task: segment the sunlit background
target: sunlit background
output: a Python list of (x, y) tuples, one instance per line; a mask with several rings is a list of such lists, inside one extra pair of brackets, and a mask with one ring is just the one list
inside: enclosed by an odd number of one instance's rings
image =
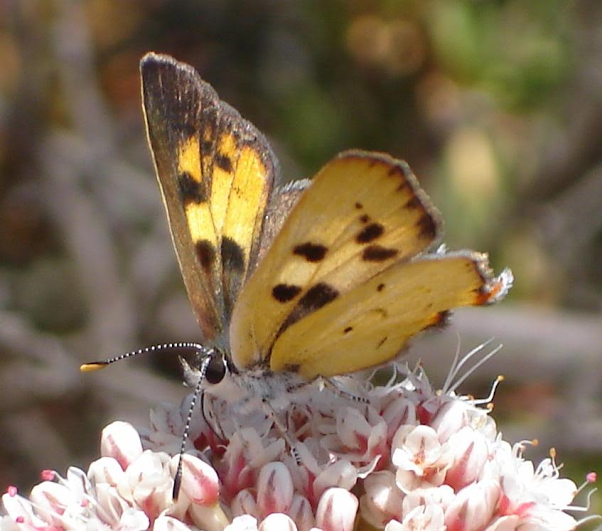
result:
[(341, 149), (358, 148), (385, 151), (408, 161), (446, 218), (448, 246), (488, 251), (497, 270), (510, 265), (517, 279), (510, 297), (498, 306), (456, 312), (454, 328), (414, 342), (411, 360), (422, 359), (436, 384), (441, 385), (457, 348), (464, 352), (491, 338), (505, 348), (463, 386), (462, 391), (484, 397), (498, 373), (507, 376), (495, 398), (495, 416), (508, 440), (538, 439), (540, 444), (526, 455), (538, 461), (555, 447), (568, 475), (580, 484), (586, 472), (601, 466), (602, 441), (602, 3), (597, 0), (339, 0), (329, 1), (257, 0), (89, 0), (0, 0), (0, 487), (16, 483), (26, 492), (46, 467), (63, 472), (70, 463), (85, 467), (96, 454), (100, 427), (117, 417), (145, 426), (150, 406), (161, 401), (177, 401), (184, 395), (174, 354), (134, 360), (91, 375), (80, 375), (78, 364), (159, 342), (201, 339), (182, 286), (146, 143), (140, 107), (138, 60), (147, 51), (165, 52), (195, 66), (225, 99), (267, 134), (280, 160), (284, 179), (310, 176)]

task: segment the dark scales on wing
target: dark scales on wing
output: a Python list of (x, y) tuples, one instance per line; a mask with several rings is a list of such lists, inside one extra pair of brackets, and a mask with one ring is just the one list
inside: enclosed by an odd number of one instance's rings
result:
[(218, 152), (215, 156), (214, 161), (215, 165), (226, 172), (231, 173), (233, 169), (233, 165), (232, 161), (229, 156)]
[(376, 349), (378, 349), (388, 340), (388, 336), (386, 336), (380, 340), (376, 347)]
[(429, 323), (425, 327), (425, 329), (430, 328), (441, 328), (445, 327), (448, 323), (451, 312), (450, 310), (445, 310), (439, 312), (434, 315)]
[(411, 188), (410, 184), (406, 181), (404, 181), (397, 187), (396, 191), (400, 193), (407, 193), (407, 191)]
[(404, 207), (408, 209), (424, 209), (424, 205), (420, 199), (417, 195), (415, 195), (407, 201)]
[(388, 176), (396, 176), (400, 174), (404, 177), (403, 173), (400, 167), (396, 165), (394, 165), (387, 171)]
[(390, 177), (394, 177), (401, 180), (401, 181), (396, 190), (397, 192), (402, 193), (407, 193), (412, 187), (408, 179), (409, 178), (408, 174), (411, 174), (409, 167), (407, 170), (402, 167), (403, 166), (395, 165), (389, 169), (388, 174)]
[(210, 272), (214, 264), (216, 256), (216, 252), (215, 248), (212, 243), (207, 240), (201, 240), (195, 243), (195, 249), (199, 262), (201, 266), (206, 272)]
[(323, 260), (328, 250), (328, 248), (323, 245), (310, 242), (307, 242), (302, 244), (297, 245), (293, 250), (293, 254), (304, 257), (308, 262), (318, 262)]
[(294, 299), (302, 290), (300, 286), (285, 284), (277, 284), (272, 290), (272, 295), (278, 302), (285, 303), (290, 301)]
[(384, 308), (374, 308), (369, 311), (373, 314), (374, 314), (378, 315), (381, 319), (385, 319), (388, 318), (389, 314), (388, 310)]
[(292, 322), (295, 322), (304, 316), (317, 310), (335, 299), (339, 294), (338, 290), (326, 283), (318, 283), (308, 290), (305, 294), (299, 301), (297, 305), (289, 317), (290, 320), (292, 315), (298, 313), (298, 317)]
[(356, 238), (356, 242), (360, 244), (364, 244), (369, 243), (375, 240), (381, 236), (384, 232), (384, 227), (379, 223), (371, 223), (366, 226), (357, 234)]
[(214, 139), (203, 139), (200, 144), (201, 148), (201, 153), (208, 153), (213, 147), (214, 143)]
[(191, 174), (188, 172), (181, 172), (177, 177), (177, 181), (179, 194), (182, 201), (185, 205), (190, 203), (199, 204), (206, 201), (207, 197), (204, 188), (201, 183), (195, 181)]
[(439, 229), (434, 219), (429, 215), (425, 215), (420, 218), (416, 224), (419, 229), (421, 237), (429, 239), (435, 239), (438, 233)]
[(394, 258), (398, 253), (398, 249), (389, 248), (378, 245), (371, 245), (366, 247), (362, 253), (362, 258), (364, 261), (375, 262), (382, 262)]
[(173, 126), (174, 130), (178, 131), (179, 135), (183, 138), (188, 138), (192, 137), (196, 135), (198, 131), (196, 123), (189, 121), (191, 122), (174, 123)]
[(245, 269), (245, 260), (242, 248), (232, 239), (228, 237), (223, 237), (221, 244), (221, 251), (222, 267), (234, 271), (243, 272)]

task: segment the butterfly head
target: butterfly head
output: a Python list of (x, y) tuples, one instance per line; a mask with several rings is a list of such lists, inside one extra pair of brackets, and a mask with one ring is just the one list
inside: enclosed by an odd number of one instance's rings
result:
[(199, 385), (205, 390), (212, 394), (211, 391), (217, 389), (221, 384), (225, 384), (232, 374), (236, 374), (238, 372), (226, 352), (218, 348), (211, 348), (203, 347), (197, 351), (196, 356), (193, 362), (189, 364), (184, 358), (180, 358), (183, 369), (185, 383), (191, 387), (195, 387)]
[(216, 385), (222, 382), (226, 378), (229, 371), (229, 365), (228, 360), (224, 353), (217, 350), (212, 350), (206, 362), (205, 374), (204, 375), (208, 384), (212, 385)]

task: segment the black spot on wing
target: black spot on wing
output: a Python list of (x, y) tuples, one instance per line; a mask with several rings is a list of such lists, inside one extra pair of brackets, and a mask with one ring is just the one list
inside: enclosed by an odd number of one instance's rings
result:
[(406, 201), (405, 208), (413, 210), (416, 209), (424, 209), (424, 205), (423, 204), (417, 195), (413, 195), (407, 202)]
[(411, 188), (410, 184), (406, 181), (405, 180), (400, 184), (399, 184), (396, 190), (396, 191), (400, 193), (404, 193), (411, 192)]
[(227, 237), (224, 237), (221, 243), (221, 253), (223, 268), (239, 272), (245, 271), (245, 259), (243, 251), (239, 244), (232, 239)]
[(196, 254), (201, 266), (205, 271), (209, 271), (213, 267), (215, 260), (216, 255), (216, 251), (212, 243), (207, 240), (199, 240), (195, 245)]
[(355, 208), (358, 209), (362, 209), (363, 207), (363, 205), (361, 203), (357, 202), (355, 204)]
[(318, 283), (307, 291), (303, 297), (299, 301), (296, 309), (298, 308), (303, 311), (303, 315), (315, 311), (335, 299), (339, 294), (338, 290), (325, 283)]
[(381, 262), (385, 261), (394, 257), (398, 254), (398, 250), (377, 245), (370, 245), (363, 250), (362, 257), (363, 261), (377, 262)]
[(302, 288), (300, 286), (284, 284), (277, 284), (272, 290), (272, 296), (279, 302), (283, 303), (288, 302), (296, 297), (300, 293)]
[(377, 315), (382, 319), (384, 319), (388, 318), (389, 314), (387, 310), (384, 308), (374, 308), (370, 311), (373, 313)]
[(385, 288), (385, 284), (384, 283), (380, 283), (377, 287), (377, 291), (380, 292)]
[(326, 254), (328, 249), (324, 245), (308, 242), (296, 246), (293, 250), (293, 254), (304, 257), (307, 261), (312, 262), (318, 262), (322, 260)]
[(325, 283), (318, 283), (309, 289), (299, 300), (289, 315), (283, 323), (277, 335), (277, 337), (285, 331), (290, 326), (309, 314), (319, 309), (338, 297), (339, 293), (335, 288)]
[(206, 201), (207, 198), (202, 185), (194, 179), (189, 172), (182, 172), (177, 176), (178, 191), (181, 199), (184, 204), (188, 204), (192, 203), (199, 204)]
[(353, 330), (353, 327), (349, 326), (347, 327), (343, 330), (344, 334), (348, 334), (349, 333)]
[(408, 180), (406, 173), (402, 167), (398, 166), (392, 166), (388, 172), (388, 176), (393, 177), (400, 179), (400, 183), (395, 191), (402, 193), (406, 193), (407, 192), (412, 193), (412, 188)]
[(208, 139), (206, 140), (202, 140), (201, 143), (201, 151), (204, 155), (210, 152), (214, 145), (214, 140), (212, 139)]
[(448, 309), (444, 311), (441, 311), (433, 315), (431, 319), (424, 328), (441, 328), (445, 327), (448, 323), (451, 313)]
[(360, 217), (359, 219), (361, 223), (365, 224), (369, 222), (371, 217), (365, 214), (361, 216)]
[(371, 223), (366, 226), (357, 234), (356, 238), (356, 242), (360, 244), (370, 243), (381, 236), (384, 232), (384, 228), (381, 224), (377, 223)]
[(231, 159), (227, 156), (223, 154), (217, 153), (215, 156), (215, 162), (216, 166), (228, 173), (232, 172), (233, 167)]
[(430, 215), (426, 214), (420, 218), (416, 224), (420, 232), (420, 236), (429, 239), (433, 239), (437, 236), (438, 228), (436, 222)]

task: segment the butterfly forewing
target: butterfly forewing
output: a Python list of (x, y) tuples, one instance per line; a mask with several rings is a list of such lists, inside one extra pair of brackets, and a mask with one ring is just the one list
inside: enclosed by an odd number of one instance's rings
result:
[[(272, 348), (282, 334), (296, 323), (304, 321), (314, 312), (340, 298), (346, 293), (397, 263), (404, 262), (428, 249), (440, 239), (440, 217), (405, 164), (385, 155), (361, 152), (347, 152), (334, 159), (319, 172), (297, 203), (256, 270), (242, 291), (233, 316), (230, 336), (233, 360), (240, 367), (269, 362)], [(298, 348), (302, 348), (304, 338), (300, 338)]]
[(149, 139), (180, 266), (191, 303), (206, 340), (216, 340), (227, 327), (234, 302), (257, 258), (264, 214), (276, 176), (275, 158), (265, 138), (233, 109), (219, 99), (212, 87), (203, 81), (194, 69), (167, 56), (147, 54), (141, 62), (143, 101)]

